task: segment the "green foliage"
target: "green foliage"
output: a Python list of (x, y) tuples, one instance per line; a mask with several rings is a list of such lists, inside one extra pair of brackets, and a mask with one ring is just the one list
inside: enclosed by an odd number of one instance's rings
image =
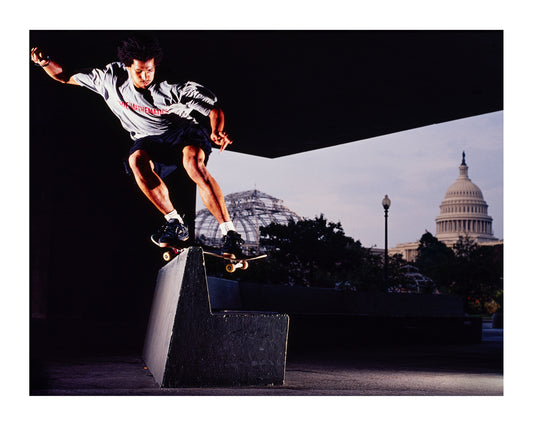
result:
[(426, 232), (421, 238), (419, 244), (417, 257), (414, 263), (421, 273), (433, 279), (438, 288), (446, 287), (451, 279), (451, 266), (454, 261), (454, 251), (441, 242), (430, 233)]
[(478, 314), (492, 313), (503, 309), (503, 245), (489, 246), (480, 246), (468, 237), (460, 237), (452, 249), (447, 247), (430, 234), (426, 233), (421, 237), (416, 264), (421, 272), (434, 280), (441, 292), (457, 295), (463, 298), (467, 312)]
[(428, 232), (421, 237), (415, 264), (420, 273), (429, 278), (422, 286), (405, 272), (409, 267), (399, 254), (389, 258), (387, 283), (384, 279), (383, 258), (373, 254), (358, 241), (346, 236), (340, 223), (329, 222), (321, 215), (312, 220), (291, 221), (286, 225), (272, 224), (261, 228), (261, 243), (268, 253), (267, 260), (255, 263), (252, 268), (239, 272), (241, 279), (266, 283), (335, 288), (368, 292), (400, 291), (433, 293), (437, 288), (440, 293), (457, 295), (463, 298), (468, 313), (489, 314), (502, 309), (503, 303), (503, 245), (491, 246), (480, 246), (467, 237), (461, 238), (451, 249)]
[(266, 248), (269, 258), (262, 263), (262, 268), (255, 268), (243, 274), (243, 278), (260, 282), (280, 283), (292, 285), (352, 289), (363, 291), (377, 291), (383, 286), (382, 273), (379, 257), (372, 255), (369, 249), (363, 248), (360, 242), (346, 236), (340, 223), (329, 222), (321, 215), (313, 220), (307, 219), (296, 222), (291, 220), (287, 225), (282, 225), (273, 223), (266, 227), (261, 227), (261, 245)]

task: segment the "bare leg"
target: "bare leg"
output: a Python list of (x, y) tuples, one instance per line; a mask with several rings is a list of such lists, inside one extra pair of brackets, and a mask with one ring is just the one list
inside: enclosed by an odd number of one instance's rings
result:
[(170, 200), (167, 186), (162, 180), (154, 171), (154, 165), (146, 151), (142, 150), (138, 150), (131, 154), (128, 160), (136, 181), (139, 187), (146, 196), (156, 207), (161, 213), (166, 214), (174, 210), (174, 208)]
[(205, 162), (205, 154), (201, 148), (194, 146), (186, 146), (183, 150), (183, 165), (188, 174), (198, 187), (201, 198), (205, 206), (213, 215), (219, 224), (225, 222), (229, 222), (231, 219), (225, 204), (223, 194), (218, 184), (206, 169)]

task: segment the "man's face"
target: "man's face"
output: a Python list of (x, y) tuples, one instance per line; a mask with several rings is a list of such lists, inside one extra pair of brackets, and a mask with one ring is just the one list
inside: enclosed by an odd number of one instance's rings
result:
[(145, 89), (153, 82), (155, 74), (155, 66), (154, 59), (150, 59), (146, 61), (141, 61), (134, 58), (132, 65), (127, 68), (129, 72), (135, 86), (140, 89)]

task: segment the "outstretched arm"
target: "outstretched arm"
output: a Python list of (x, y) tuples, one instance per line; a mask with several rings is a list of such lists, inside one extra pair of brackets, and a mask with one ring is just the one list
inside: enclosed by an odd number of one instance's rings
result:
[(223, 131), (224, 127), (224, 114), (221, 108), (215, 107), (210, 113), (209, 115), (211, 127), (211, 140), (218, 145), (221, 146), (220, 151), (221, 152), (230, 144), (234, 143), (229, 137), (227, 133)]
[(62, 67), (51, 59), (41, 51), (38, 47), (31, 48), (31, 60), (36, 64), (42, 67), (49, 76), (55, 80), (67, 84), (78, 85), (78, 83), (73, 79), (71, 75), (65, 73)]

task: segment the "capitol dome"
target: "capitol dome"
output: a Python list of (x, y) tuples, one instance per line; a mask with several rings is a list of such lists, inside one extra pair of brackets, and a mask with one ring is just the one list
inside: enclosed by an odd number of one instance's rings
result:
[(497, 240), (493, 235), (492, 228), (492, 219), (488, 214), (488, 206), (479, 187), (471, 181), (468, 175), (468, 167), (465, 160), (465, 154), (463, 151), (463, 159), (459, 169), (459, 176), (455, 182), (447, 189), (444, 199), (440, 206), (440, 214), (436, 219), (436, 238), (443, 242), (450, 244), (456, 243), (460, 236), (467, 236), (478, 243)]

